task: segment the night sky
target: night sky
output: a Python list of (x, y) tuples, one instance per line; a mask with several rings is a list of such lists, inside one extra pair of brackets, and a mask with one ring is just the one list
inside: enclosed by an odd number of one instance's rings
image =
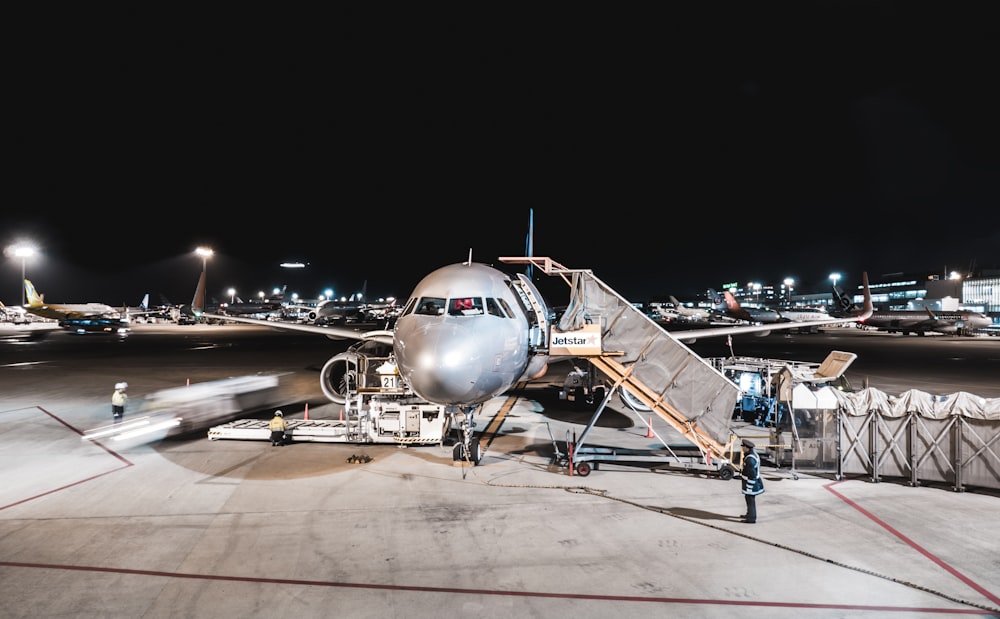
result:
[[(189, 302), (201, 267), (194, 247), (207, 244), (217, 252), (208, 264), (209, 295), (222, 299), (230, 286), (245, 298), (280, 285), (311, 298), (327, 287), (348, 295), (367, 281), (368, 296), (406, 295), (431, 269), (468, 258), (494, 264), (498, 256), (524, 255), (529, 212), (534, 211), (534, 252), (572, 268), (587, 268), (628, 298), (639, 301), (670, 295), (687, 298), (728, 281), (777, 283), (792, 276), (799, 291), (826, 291), (828, 273), (840, 271), (847, 285), (885, 273), (1000, 268), (1000, 98), (996, 82), (1000, 35), (989, 3), (796, 2), (712, 4), (691, 8), (578, 10), (574, 5), (515, 14), (507, 6), (430, 10), (357, 9), (207, 15), (149, 14), (35, 16), (12, 28), (5, 73), (6, 198), (0, 213), (0, 244), (31, 240), (42, 253), (26, 262), (27, 275), (51, 302), (136, 303), (148, 291), (153, 301)], [(0, 264), (0, 301), (19, 303), (21, 260), (6, 256)], [(306, 262), (308, 268), (293, 273), (277, 266), (286, 259)]]

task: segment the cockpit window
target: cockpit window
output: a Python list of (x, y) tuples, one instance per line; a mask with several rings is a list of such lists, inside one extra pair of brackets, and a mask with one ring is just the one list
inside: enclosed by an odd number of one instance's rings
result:
[(488, 314), (502, 317), (506, 317), (497, 302), (495, 298), (489, 297), (491, 298), (486, 298), (486, 306)]
[(506, 313), (507, 317), (514, 318), (516, 315), (510, 306), (504, 298), (497, 299), (501, 305)]
[(472, 315), (479, 315), (483, 314), (483, 303), (482, 298), (474, 297), (463, 297), (459, 298), (454, 298), (449, 300), (448, 311), (449, 315), (457, 316)]
[(420, 301), (416, 312), (414, 313), (425, 315), (439, 315), (444, 312), (445, 304), (445, 299), (432, 297), (423, 297)]

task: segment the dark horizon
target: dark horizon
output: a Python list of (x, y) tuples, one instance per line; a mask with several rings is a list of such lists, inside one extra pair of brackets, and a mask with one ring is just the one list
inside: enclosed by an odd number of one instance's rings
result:
[[(668, 23), (630, 15), (625, 29), (608, 16), (539, 11), (530, 22), (493, 15), (489, 27), (469, 14), (365, 21), (360, 13), (344, 14), (337, 34), (235, 28), (193, 29), (167, 24), (135, 30), (54, 22), (22, 29), (11, 77), (9, 194), (12, 198), (0, 217), (1, 246), (31, 240), (42, 254), (26, 263), (27, 277), (53, 302), (135, 303), (145, 294), (189, 302), (202, 265), (193, 250), (205, 245), (216, 251), (208, 266), (209, 293), (219, 298), (231, 285), (244, 300), (277, 285), (312, 297), (330, 285), (340, 297), (368, 285), (369, 296), (407, 295), (425, 273), (450, 263), (524, 255), (529, 210), (534, 209), (534, 252), (572, 268), (587, 268), (627, 298), (686, 297), (727, 282), (796, 280), (796, 290), (823, 289), (831, 271), (858, 282), (861, 274), (1000, 268), (1000, 97), (989, 78), (1000, 49), (988, 4), (822, 3), (675, 8)], [(0, 267), (0, 301), (14, 305), (20, 300), (20, 260), (6, 255)], [(289, 259), (309, 267), (293, 274), (276, 265)]]

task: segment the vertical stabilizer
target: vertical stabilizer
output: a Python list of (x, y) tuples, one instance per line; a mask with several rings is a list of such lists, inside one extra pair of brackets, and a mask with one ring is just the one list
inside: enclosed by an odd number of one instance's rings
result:
[(835, 285), (833, 287), (833, 295), (834, 303), (837, 308), (836, 316), (859, 318), (862, 320), (869, 318), (874, 312), (874, 307), (871, 298), (867, 271), (862, 273), (863, 305), (859, 307), (853, 301), (849, 295)]
[(753, 318), (747, 310), (743, 309), (732, 293), (727, 290), (723, 292), (726, 308), (726, 315), (741, 320), (752, 322)]
[[(529, 208), (529, 220), (528, 231), (526, 239), (525, 256), (529, 257), (533, 257), (533, 208)], [(529, 261), (526, 267), (525, 273), (529, 281), (532, 281), (533, 277), (533, 264)]]
[(30, 280), (24, 279), (24, 285), (27, 305), (32, 306), (38, 306), (44, 304), (44, 299), (43, 295), (39, 295)]
[(204, 312), (205, 306), (205, 296), (206, 274), (204, 270), (201, 273), (191, 304), (192, 313), (196, 316), (200, 316)]
[(862, 311), (859, 317), (861, 320), (865, 320), (871, 317), (874, 312), (874, 308), (870, 292), (867, 270), (862, 273), (863, 299), (863, 304)]

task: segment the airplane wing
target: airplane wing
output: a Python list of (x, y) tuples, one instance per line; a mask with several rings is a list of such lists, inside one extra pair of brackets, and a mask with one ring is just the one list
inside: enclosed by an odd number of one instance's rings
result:
[(751, 325), (701, 328), (686, 330), (673, 330), (668, 332), (673, 338), (683, 342), (693, 342), (698, 339), (716, 337), (746, 334), (752, 333), (760, 336), (764, 336), (775, 330), (802, 329), (839, 324), (861, 322), (862, 317), (822, 320), (803, 322), (786, 322), (761, 325)]
[(393, 342), (393, 330), (359, 330), (343, 327), (332, 327), (276, 321), (270, 321), (213, 313), (203, 312), (201, 316), (227, 321), (267, 327), (279, 330), (294, 331), (322, 335), (330, 339), (342, 340), (346, 339), (353, 340), (374, 340), (391, 346)]

